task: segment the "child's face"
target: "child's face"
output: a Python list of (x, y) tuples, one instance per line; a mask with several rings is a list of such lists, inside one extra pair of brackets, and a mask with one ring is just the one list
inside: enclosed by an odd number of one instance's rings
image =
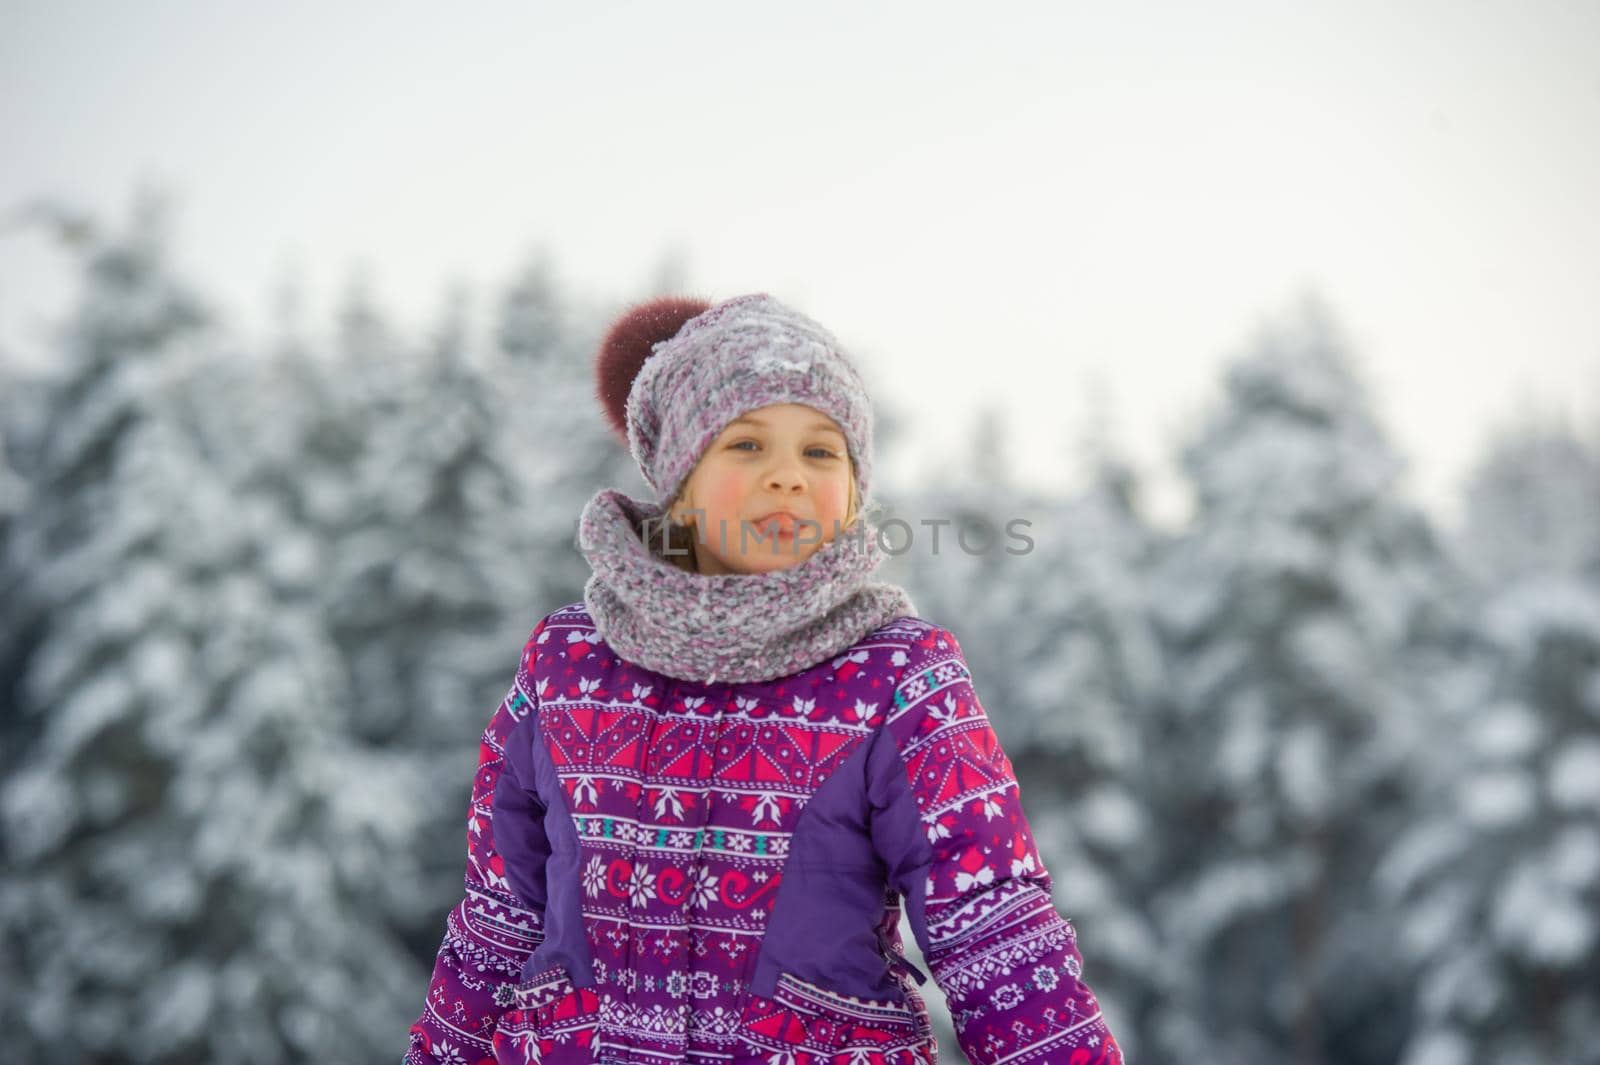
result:
[(696, 526), (695, 558), (701, 574), (756, 573), (781, 569), (803, 562), (834, 537), (847, 516), (853, 476), (844, 434), (830, 417), (811, 407), (792, 403), (758, 408), (729, 423), (704, 452), (672, 509), (677, 522)]

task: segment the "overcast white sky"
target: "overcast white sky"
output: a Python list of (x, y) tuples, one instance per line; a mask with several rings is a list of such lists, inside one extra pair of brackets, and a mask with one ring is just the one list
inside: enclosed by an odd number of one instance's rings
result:
[[(299, 274), (320, 316), (359, 271), (401, 322), (423, 328), (457, 281), (485, 299), (535, 247), (546, 247), (577, 294), (608, 305), (636, 297), (669, 254), (683, 255), (690, 287), (712, 299), (762, 289), (800, 306), (848, 343), (921, 440), (899, 469), (909, 474), (951, 459), (979, 401), (1001, 404), (1011, 416), (1019, 478), (1041, 486), (1073, 477), (1075, 438), (1094, 395), (1110, 395), (1118, 440), (1151, 476), (1158, 518), (1183, 507), (1169, 469), (1174, 442), (1216, 393), (1219, 363), (1306, 287), (1322, 293), (1342, 319), (1410, 471), (1412, 497), (1453, 521), (1456, 483), (1489, 428), (1529, 403), (1566, 415), (1593, 437), (1600, 411), (1600, 4), (1592, 2), (1030, 4), (672, 3), (338, 4), (12, 3), (0, 9), (0, 212), (44, 193), (119, 217), (139, 181), (158, 182), (178, 195), (177, 259), (244, 331), (266, 327), (279, 281)], [(0, 352), (25, 358), (66, 291), (62, 259), (39, 236), (0, 232)]]

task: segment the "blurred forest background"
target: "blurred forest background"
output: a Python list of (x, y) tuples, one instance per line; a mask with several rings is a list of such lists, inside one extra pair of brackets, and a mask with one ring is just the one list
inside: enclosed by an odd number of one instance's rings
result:
[[(167, 200), (143, 195), (124, 219), (102, 220), (41, 203), (28, 223), (52, 231), (82, 274), (75, 305), (37, 373), (0, 351), (0, 1057), (16, 1063), (388, 1061), (401, 1056), (464, 871), (464, 818), (479, 741), (537, 618), (580, 597), (586, 568), (571, 544), (580, 505), (602, 485), (645, 491), (591, 398), (590, 354), (611, 313), (654, 292), (619, 292), (612, 307), (582, 306), (563, 290), (559, 263), (536, 255), (496, 293), (447, 293), (428, 335), (402, 335), (358, 285), (347, 293), (327, 345), (288, 301), (275, 335), (238, 340), (208, 308), (203, 279), (175, 275)], [(1092, 476), (1045, 496), (1008, 482), (1006, 424), (991, 416), (940, 484), (884, 484), (878, 499), (905, 520), (1031, 521), (1032, 553), (964, 553), (947, 530), (936, 556), (925, 538), (886, 566), (927, 617), (954, 628), (1018, 776), (1061, 911), (1078, 927), (1086, 971), (1132, 1064), (1495, 1065), (1600, 1062), (1600, 429), (1522, 418), (1488, 433), (1464, 492), (1461, 529), (1442, 530), (1397, 487), (1403, 468), (1332, 309), (1310, 294), (1241, 346), (1204, 417), (1173, 458), (1194, 498), (1186, 525), (1161, 529), (1141, 514), (1139, 476), (1095, 424), (1078, 430)], [(888, 450), (909, 416), (871, 376)], [(948, 1061), (961, 1061), (936, 986), (925, 986)]]

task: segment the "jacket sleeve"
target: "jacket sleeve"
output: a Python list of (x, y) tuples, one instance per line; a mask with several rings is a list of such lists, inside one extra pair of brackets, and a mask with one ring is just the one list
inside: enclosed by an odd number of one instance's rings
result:
[(502, 770), (494, 788), (491, 821), (493, 835), (503, 866), (505, 877), (517, 899), (530, 910), (543, 915), (546, 903), (545, 866), (551, 851), (544, 820), (546, 805), (538, 795), (533, 755), (534, 745), (540, 742), (536, 713), (530, 713), (512, 729), (506, 742)]
[[(541, 845), (545, 847), (541, 806), (529, 787), (499, 785), (510, 762), (506, 755), (518, 726), (535, 716), (536, 696), (530, 681), (535, 646), (544, 629), (542, 621), (527, 641), (516, 677), (483, 733), (467, 817), (467, 855), (464, 897), (446, 914), (446, 930), (435, 963), (422, 1014), (411, 1026), (404, 1065), (493, 1062), (492, 1037), (509, 1000), (502, 988), (518, 982), (524, 962), (543, 938), (543, 894)], [(496, 843), (495, 826), (508, 820), (518, 826), (515, 837)], [(504, 849), (518, 854), (516, 880), (508, 876)], [(535, 904), (529, 903), (531, 880), (540, 882)]]
[(1051, 878), (1038, 854), (1013, 769), (972, 687), (970, 673), (952, 633), (930, 626), (908, 651), (868, 775), (872, 839), (891, 885), (903, 896), (908, 920), (938, 987), (945, 993), (960, 1048), (973, 1065), (1012, 1061), (1061, 1065), (1114, 1065), (1123, 1059), (1092, 992), (1084, 982), (1075, 929), (1053, 907)]

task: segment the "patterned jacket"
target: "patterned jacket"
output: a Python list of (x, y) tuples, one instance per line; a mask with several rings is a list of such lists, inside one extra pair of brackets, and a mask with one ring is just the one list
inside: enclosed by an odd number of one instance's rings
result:
[(928, 979), (901, 954), (901, 905), (937, 984), (946, 995), (959, 1044), (973, 1065), (1110, 1065), (1122, 1056), (1086, 983), (1073, 927), (1056, 912), (1011, 766), (971, 685), (969, 672), (952, 633), (917, 618), (899, 618), (804, 672), (762, 683), (700, 685), (641, 669), (612, 653), (580, 603), (542, 618), (526, 644), (514, 682), (484, 733), (468, 819), (465, 898), (449, 912), (423, 1013), (411, 1028), (406, 1064), (498, 1062), (767, 1065), (935, 1065), (938, 1051), (918, 985)]

